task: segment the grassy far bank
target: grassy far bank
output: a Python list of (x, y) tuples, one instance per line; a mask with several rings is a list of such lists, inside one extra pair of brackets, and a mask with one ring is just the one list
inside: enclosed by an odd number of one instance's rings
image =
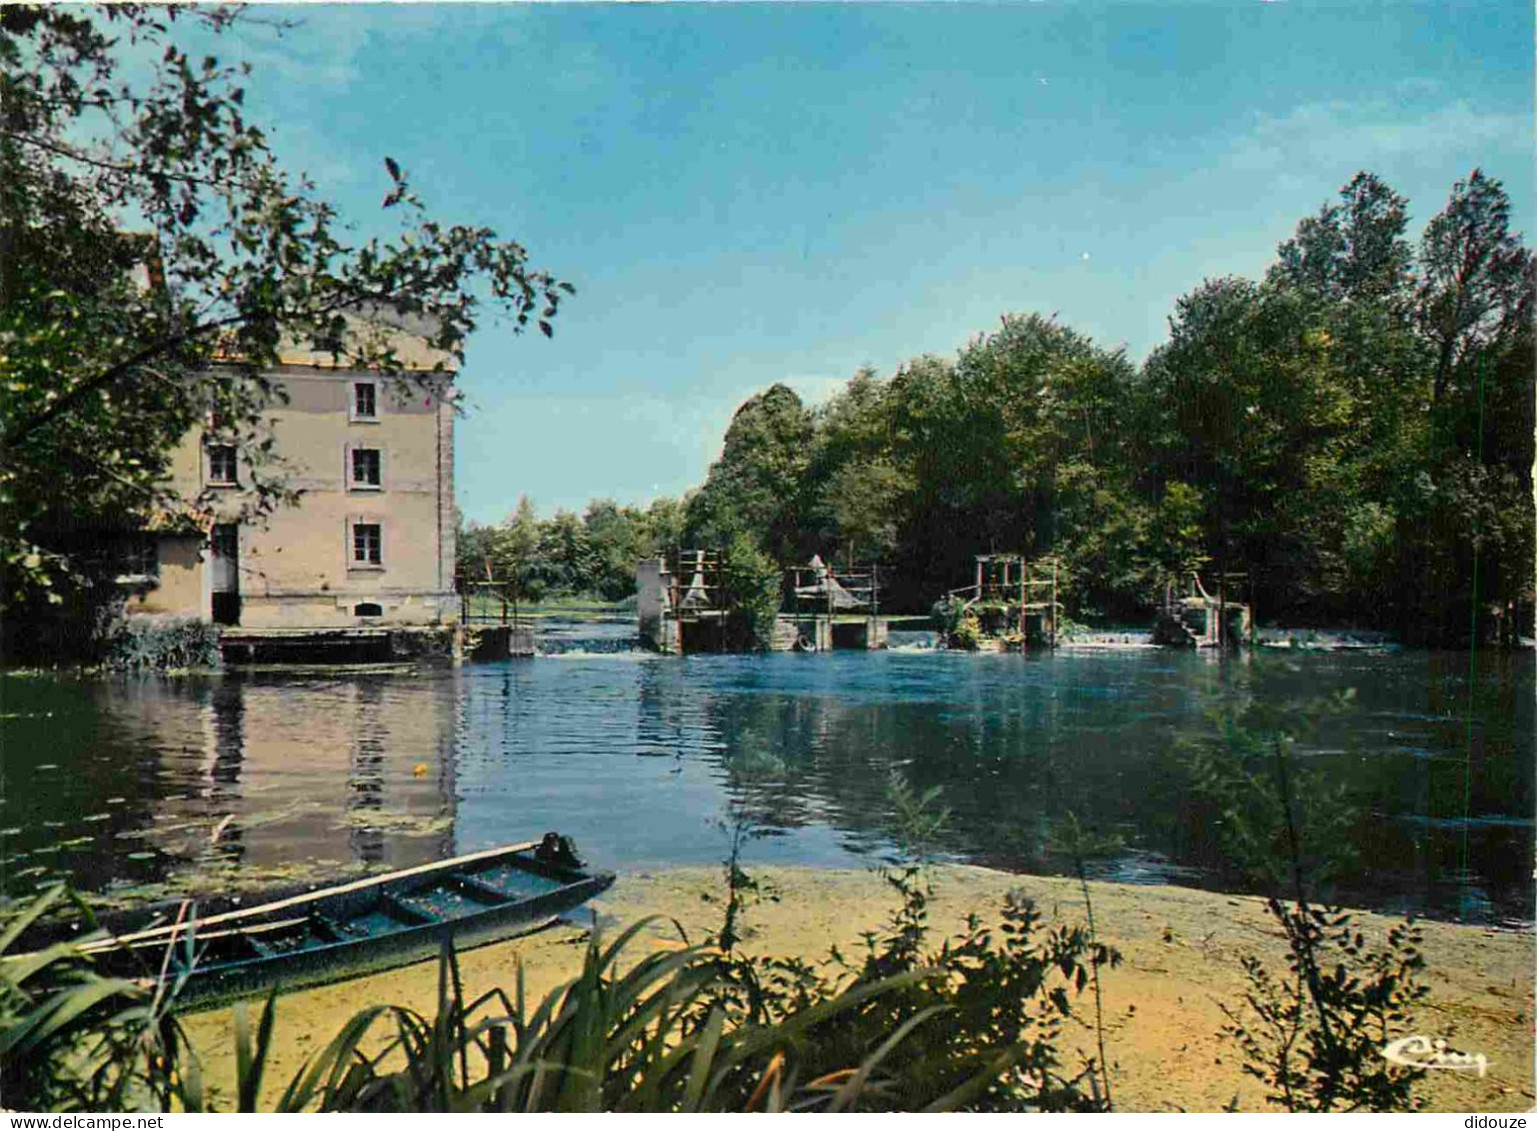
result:
[[(519, 619), (601, 620), (614, 617), (633, 617), (635, 613), (635, 599), (613, 602), (592, 597), (569, 596), (532, 602), (507, 603), (506, 613), (510, 618), (515, 612)], [(470, 597), (466, 607), (472, 617), (501, 617), (503, 607), (500, 600), (484, 594), (475, 594)]]
[[(1285, 948), (1261, 900), (1171, 887), (1145, 887), (1095, 882), (1089, 885), (1101, 936), (1125, 956), (1120, 966), (1103, 974), (1107, 1048), (1118, 1110), (1218, 1110), (1236, 1097), (1243, 1110), (1264, 1110), (1262, 1086), (1244, 1074), (1237, 1048), (1221, 1036), (1223, 1002), (1237, 1001), (1243, 991), (1242, 953), (1255, 952), (1279, 967)], [(1533, 1106), (1532, 969), (1537, 943), (1531, 935), (1436, 923), (1423, 926), (1431, 999), (1421, 1012), (1419, 1032), (1450, 1036), (1452, 1046), (1490, 1057), (1487, 1077), (1445, 1071), (1428, 1074), (1421, 1088), (1429, 1110), (1517, 1110)], [(748, 910), (744, 951), (825, 960), (829, 947), (857, 952), (861, 927), (881, 922), (892, 908), (891, 890), (872, 872), (774, 868), (753, 871), (778, 897)], [(436, 963), (428, 962), (362, 979), (285, 995), (279, 1002), (268, 1080), (285, 1081), (355, 1013), (361, 1001), (390, 1001), (430, 1014), (438, 992)], [(719, 891), (718, 869), (692, 868), (626, 874), (593, 909), (606, 935), (647, 915), (661, 915), (638, 940), (632, 959), (679, 945), (673, 918), (696, 940), (719, 924), (720, 905), (700, 898)], [(959, 929), (970, 910), (994, 906), (1008, 890), (1019, 889), (1035, 900), (1049, 920), (1082, 921), (1085, 906), (1075, 880), (1023, 877), (974, 867), (946, 866), (938, 869), (930, 922), (938, 935)], [(583, 957), (582, 927), (570, 926), (460, 955), (466, 996), (513, 984), (521, 964), (530, 1001), (577, 974)], [(233, 1013), (222, 1008), (186, 1018), (188, 1032), (205, 1057), (208, 1082), (234, 1094)], [(1096, 1035), (1085, 1013), (1067, 1024), (1061, 1042), (1064, 1059), (1092, 1055)], [(1361, 927), (1367, 934), (1385, 934), (1390, 920), (1364, 913)]]

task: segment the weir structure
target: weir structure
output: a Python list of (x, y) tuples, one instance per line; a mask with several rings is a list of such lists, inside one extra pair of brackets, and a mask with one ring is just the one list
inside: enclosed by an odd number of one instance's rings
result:
[(792, 630), (795, 638), (787, 646), (802, 651), (829, 651), (842, 648), (871, 650), (887, 647), (889, 622), (879, 615), (880, 580), (878, 566), (871, 565), (839, 571), (814, 555), (808, 564), (786, 570), (788, 609), (779, 613), (775, 645)]
[(1033, 562), (1024, 555), (1015, 553), (994, 553), (975, 556), (974, 583), (948, 592), (950, 601), (960, 601), (963, 616), (969, 613), (976, 619), (982, 642), (999, 648), (1018, 646), (1022, 651), (1037, 647), (1054, 648), (1058, 641), (1060, 609), (1058, 598), (1058, 563), (1055, 558), (1043, 557)]
[(1153, 633), (1153, 643), (1196, 648), (1228, 648), (1252, 641), (1254, 625), (1251, 601), (1233, 601), (1228, 595), (1241, 587), (1246, 592), (1252, 588), (1250, 576), (1242, 572), (1222, 572), (1215, 575), (1217, 593), (1214, 597), (1204, 585), (1198, 573), (1191, 572), (1182, 586), (1171, 580), (1165, 587), (1163, 606), (1156, 618)]
[(460, 619), (464, 635), (464, 651), (476, 660), (493, 660), (514, 657), (533, 657), (536, 653), (533, 621), (519, 615), (516, 588), (510, 581), (489, 579), (482, 580), (461, 579), (458, 586), (461, 605)]
[(725, 650), (727, 620), (732, 610), (727, 595), (725, 558), (722, 552), (679, 548), (667, 556), (641, 560), (636, 567), (638, 630), (643, 644), (663, 654)]
[[(665, 655), (729, 650), (733, 645), (729, 621), (735, 610), (726, 581), (727, 563), (723, 552), (680, 548), (667, 556), (641, 560), (636, 570), (639, 634), (644, 645)], [(808, 564), (784, 570), (784, 591), (769, 650), (829, 651), (842, 648), (877, 649), (887, 646), (888, 620), (879, 614), (879, 572), (873, 565), (839, 572), (815, 556)]]

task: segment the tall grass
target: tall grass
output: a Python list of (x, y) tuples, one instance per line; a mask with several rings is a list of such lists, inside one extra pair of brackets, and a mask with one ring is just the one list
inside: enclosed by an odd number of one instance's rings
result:
[[(40, 894), (0, 930), (0, 1102), (13, 1109), (60, 1111), (118, 1111), (170, 1107), (187, 1081), (196, 1075), (195, 1058), (189, 1061), (182, 1032), (167, 1009), (179, 985), (165, 979), (151, 990), (130, 981), (99, 975), (79, 951), (80, 942), (101, 937), (99, 933), (30, 953), (12, 954), (23, 931), (72, 897), (57, 885)], [(89, 920), (90, 910), (79, 903), (75, 909)]]
[[(293, 1079), (276, 1100), (277, 1111), (714, 1112), (748, 1110), (840, 1110), (859, 1106), (890, 1085), (882, 1073), (883, 1049), (876, 1049), (845, 1072), (808, 1078), (796, 1066), (797, 1049), (816, 1026), (873, 998), (899, 990), (912, 977), (859, 987), (772, 1026), (730, 1026), (726, 1013), (708, 999), (716, 971), (698, 946), (652, 953), (621, 970), (620, 956), (647, 924), (642, 921), (606, 945), (591, 939), (580, 974), (530, 1008), (524, 999), (521, 969), (511, 998), (500, 989), (466, 1002), (453, 953), (446, 949), (439, 963), (439, 1002), (432, 1018), (397, 1006), (360, 1011)], [(248, 1035), (237, 1042), (240, 1063), (256, 1066), (264, 1059), (267, 1043)], [(378, 1052), (364, 1053), (369, 1035), (381, 1024), (391, 1035)], [(241, 1103), (254, 1094), (253, 1073), (242, 1073)], [(270, 1034), (270, 1000), (261, 1021)], [(909, 1035), (899, 1031), (887, 1045), (898, 1044)]]
[[(1047, 989), (1059, 964), (1068, 970), (1076, 947), (1070, 936), (1054, 932), (1039, 951), (1028, 941), (1036, 926), (1033, 910), (1005, 909), (1005, 946), (975, 924), (931, 966), (909, 957), (887, 971), (878, 957), (892, 949), (872, 943), (871, 960), (849, 978), (815, 976), (789, 959), (729, 959), (713, 945), (676, 946), (628, 959), (647, 922), (635, 924), (609, 943), (591, 936), (580, 974), (536, 1003), (526, 1002), (521, 968), (510, 994), (500, 988), (468, 1001), (452, 949), (440, 956), (438, 1005), (431, 1016), (391, 1004), (357, 1012), (281, 1089), (262, 1095), (275, 1032), (276, 996), (270, 996), (253, 1023), (247, 1006), (236, 1006), (234, 1109), (252, 1112), (264, 1101), (277, 1111), (408, 1111), (673, 1112), (903, 1110), (1086, 1106), (1071, 1082), (1056, 1078), (1055, 1027), (1044, 1015), (1066, 1015), (1065, 985)], [(24, 1110), (215, 1110), (232, 1105), (204, 1087), (201, 1061), (167, 1006), (176, 986), (145, 986), (97, 976), (71, 943), (0, 964), (0, 1055), (6, 1104)], [(801, 969), (802, 979), (763, 978), (754, 1009), (743, 1009), (740, 975)], [(63, 895), (55, 889), (9, 925), (5, 946)]]

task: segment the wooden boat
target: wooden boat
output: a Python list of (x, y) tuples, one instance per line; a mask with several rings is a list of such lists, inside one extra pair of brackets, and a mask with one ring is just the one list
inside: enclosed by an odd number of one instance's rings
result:
[(565, 839), (551, 833), (542, 840), (505, 846), (327, 888), (293, 894), (258, 905), (199, 915), (197, 904), (181, 904), (176, 920), (130, 932), (82, 940), (80, 950), (93, 956), (100, 969), (125, 976), (181, 981), (178, 1004), (229, 999), (280, 985), (285, 989), (325, 982), (402, 965), (437, 955), (446, 939), (460, 950), (539, 930), (611, 886), (613, 873), (585, 871)]

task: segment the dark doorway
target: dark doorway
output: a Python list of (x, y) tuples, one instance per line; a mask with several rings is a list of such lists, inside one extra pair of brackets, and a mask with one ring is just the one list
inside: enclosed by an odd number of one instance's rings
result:
[(239, 529), (237, 524), (218, 524), (213, 527), (210, 541), (211, 553), (210, 566), (212, 573), (212, 618), (215, 623), (226, 625), (238, 625), (240, 617), (240, 602), (238, 561)]

